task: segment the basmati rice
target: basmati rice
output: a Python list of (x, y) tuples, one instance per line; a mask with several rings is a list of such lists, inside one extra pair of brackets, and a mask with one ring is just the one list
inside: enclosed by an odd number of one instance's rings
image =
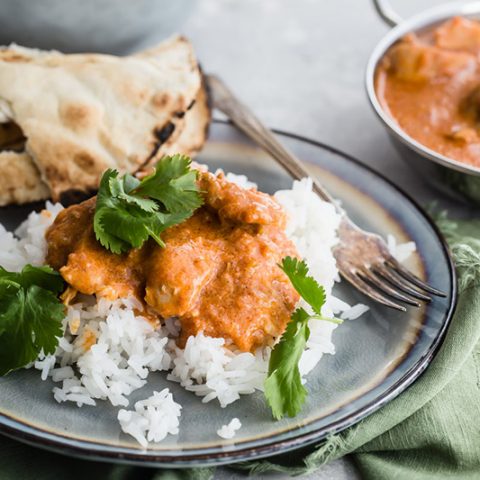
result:
[[(79, 405), (95, 405), (97, 400), (105, 400), (116, 406), (127, 407), (129, 395), (146, 384), (149, 371), (167, 371), (167, 379), (179, 383), (187, 390), (202, 398), (203, 402), (218, 401), (223, 408), (245, 395), (261, 390), (268, 370), (269, 346), (251, 353), (237, 351), (223, 339), (207, 337), (203, 333), (190, 337), (182, 350), (174, 343), (180, 329), (178, 321), (170, 318), (161, 328), (154, 329), (141, 314), (142, 305), (132, 299), (110, 301), (83, 296), (77, 304), (69, 306), (64, 322), (64, 337), (60, 339), (55, 355), (41, 355), (34, 364), (44, 380), (48, 377), (58, 385), (53, 388), (54, 399), (59, 402), (73, 402)], [(368, 307), (362, 305), (352, 306), (332, 295), (332, 288), (339, 278), (332, 250), (338, 240), (336, 231), (341, 219), (331, 204), (324, 202), (313, 192), (311, 178), (293, 182), (293, 189), (276, 192), (275, 197), (285, 209), (289, 217), (286, 232), (308, 264), (310, 272), (325, 289), (327, 300), (322, 312), (326, 317), (343, 312), (342, 318), (353, 318), (365, 312)], [(169, 434), (178, 433), (181, 406), (175, 402), (170, 391), (166, 389), (135, 405), (133, 410), (119, 409), (118, 418), (122, 430), (133, 437), (145, 448), (149, 442), (159, 442)], [(32, 212), (15, 233), (17, 237), (8, 232), (0, 225), (0, 265), (9, 270), (18, 271), (27, 263), (42, 265), (46, 252), (45, 232), (61, 209), (61, 205), (47, 202), (45, 210), (40, 213)], [(332, 334), (337, 325), (312, 319), (309, 325), (311, 334), (299, 365), (301, 375), (305, 377), (318, 363), (324, 354), (335, 354)], [(232, 438), (241, 424), (237, 418), (217, 431), (222, 438)], [(245, 188), (254, 186), (245, 176), (227, 174), (227, 179)], [(413, 248), (409, 246), (399, 250), (403, 254)]]
[(237, 431), (241, 428), (241, 423), (239, 419), (237, 418), (233, 418), (228, 424), (224, 425), (218, 430), (217, 431), (217, 435), (225, 439), (231, 439), (235, 436)]
[(134, 411), (128, 411), (124, 409), (120, 409), (117, 417), (123, 431), (132, 436), (145, 448), (148, 446), (148, 442), (161, 442), (168, 434), (175, 435), (179, 433), (179, 419), (182, 407), (178, 403), (174, 402), (173, 397), (168, 388), (158, 392), (154, 392), (152, 396), (144, 400), (136, 402)]
[(407, 242), (402, 244), (398, 244), (394, 236), (388, 233), (387, 238), (387, 245), (389, 250), (393, 257), (395, 257), (399, 262), (403, 262), (407, 260), (416, 250), (416, 246), (414, 242)]

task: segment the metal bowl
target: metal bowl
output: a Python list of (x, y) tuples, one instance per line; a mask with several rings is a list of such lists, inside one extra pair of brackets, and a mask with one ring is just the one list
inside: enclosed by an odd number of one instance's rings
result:
[(427, 147), (408, 135), (384, 109), (380, 103), (375, 90), (374, 78), (377, 65), (387, 51), (393, 44), (407, 33), (421, 30), (447, 20), (454, 16), (461, 16), (474, 18), (480, 16), (480, 2), (472, 2), (465, 4), (446, 4), (425, 11), (407, 20), (403, 20), (394, 12), (385, 0), (373, 0), (375, 8), (384, 21), (394, 27), (377, 45), (371, 55), (367, 64), (366, 75), (366, 88), (369, 100), (376, 113), (389, 133), (393, 144), (405, 161), (418, 171), (421, 176), (442, 192), (480, 205), (480, 167), (471, 166), (443, 155)]
[(107, 0), (89, 0), (85, 1), (71, 0), (0, 0), (0, 44), (18, 43), (23, 46), (45, 49), (54, 49), (66, 52), (98, 52), (122, 55), (156, 43), (168, 36), (182, 30), (186, 20), (196, 7), (198, 0), (141, 0), (129, 1)]

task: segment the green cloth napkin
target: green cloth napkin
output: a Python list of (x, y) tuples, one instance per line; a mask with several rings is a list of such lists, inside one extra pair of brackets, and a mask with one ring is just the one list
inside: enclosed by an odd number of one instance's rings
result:
[[(325, 463), (352, 452), (363, 477), (367, 479), (432, 480), (452, 478), (466, 480), (480, 478), (480, 221), (450, 222), (444, 214), (436, 220), (447, 237), (454, 255), (459, 275), (459, 303), (444, 343), (431, 365), (415, 383), (397, 398), (361, 422), (315, 447), (282, 457), (234, 466), (256, 474), (279, 470), (294, 475), (313, 472)], [(45, 480), (97, 478), (107, 480), (211, 479), (214, 474), (214, 469), (201, 469), (174, 471), (112, 465), (69, 458), (30, 447), (0, 436), (0, 479), (5, 480)]]

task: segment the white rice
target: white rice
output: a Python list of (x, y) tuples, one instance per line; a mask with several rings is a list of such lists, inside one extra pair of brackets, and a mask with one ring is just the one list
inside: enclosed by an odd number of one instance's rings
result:
[(346, 320), (353, 320), (359, 317), (365, 313), (369, 310), (369, 307), (363, 304), (358, 304), (345, 310), (341, 313), (341, 319)]
[(234, 352), (224, 347), (225, 339), (207, 337), (200, 333), (196, 336), (191, 336), (187, 341), (185, 349), (174, 348), (173, 368), (167, 379), (178, 382), (187, 390), (194, 392), (197, 396), (201, 396), (204, 403), (217, 399), (223, 408), (239, 399), (241, 394), (252, 394), (256, 389), (261, 390), (268, 368), (268, 349), (257, 351), (255, 355), (243, 352)]
[(393, 257), (395, 257), (399, 262), (403, 262), (407, 260), (416, 250), (416, 245), (413, 241), (411, 242), (407, 242), (402, 244), (398, 244), (395, 237), (391, 234), (387, 234), (387, 245), (389, 250)]
[(45, 209), (41, 213), (31, 212), (26, 221), (21, 224), (19, 228), (15, 231), (15, 237), (11, 232), (7, 232), (5, 228), (0, 223), (0, 266), (10, 271), (20, 271), (25, 264), (29, 263), (36, 266), (42, 265), (45, 259), (46, 249), (45, 231), (51, 224), (56, 216), (64, 207), (59, 204), (53, 204), (47, 201)]
[[(129, 402), (127, 398), (133, 391), (145, 385), (149, 372), (170, 369), (171, 358), (165, 348), (169, 340), (167, 329), (163, 327), (155, 330), (142, 315), (135, 315), (134, 309), (141, 310), (143, 306), (133, 299), (125, 299), (112, 302), (101, 299), (96, 302), (83, 302), (68, 307), (65, 321), (66, 329), (64, 338), (57, 348), (56, 356), (59, 367), (50, 371), (53, 381), (62, 381), (62, 387), (54, 387), (54, 394), (57, 401), (74, 401), (78, 403), (88, 403), (78, 398), (79, 394), (88, 396), (89, 404), (95, 404), (94, 399), (108, 400), (114, 406), (128, 406)], [(77, 372), (64, 368), (68, 366), (76, 366)]]
[(145, 400), (136, 402), (134, 411), (128, 411), (124, 409), (119, 410), (117, 418), (123, 431), (132, 436), (145, 448), (148, 446), (148, 442), (161, 442), (168, 434), (175, 435), (179, 433), (179, 420), (182, 406), (173, 401), (173, 397), (168, 388), (159, 392), (154, 392), (153, 395)]
[[(95, 405), (97, 400), (109, 401), (113, 406), (128, 407), (128, 395), (146, 384), (149, 371), (166, 371), (168, 380), (177, 382), (206, 402), (217, 400), (223, 408), (245, 395), (262, 389), (268, 368), (269, 348), (259, 349), (255, 354), (236, 351), (222, 339), (208, 337), (200, 333), (189, 338), (184, 349), (177, 348), (174, 338), (179, 334), (179, 321), (169, 320), (161, 328), (154, 330), (141, 314), (142, 305), (132, 299), (111, 301), (84, 296), (79, 303), (69, 306), (64, 322), (65, 335), (60, 340), (55, 355), (40, 356), (33, 366), (41, 372), (42, 379), (50, 378), (59, 385), (53, 388), (54, 398), (59, 402), (73, 402), (79, 405)], [(326, 290), (327, 300), (322, 313), (327, 316), (342, 313), (342, 318), (353, 319), (364, 313), (369, 308), (363, 305), (352, 306), (332, 295), (334, 283), (340, 280), (332, 250), (338, 239), (336, 233), (340, 218), (331, 204), (322, 201), (312, 190), (312, 180), (295, 181), (292, 189), (277, 192), (274, 197), (283, 205), (289, 216), (286, 232), (308, 264), (311, 273)], [(133, 411), (119, 409), (118, 418), (122, 430), (133, 437), (145, 448), (149, 442), (160, 442), (166, 435), (178, 433), (181, 406), (175, 403), (170, 392), (166, 389), (146, 400), (136, 403)], [(17, 238), (0, 226), (0, 265), (8, 270), (19, 271), (27, 263), (42, 265), (46, 251), (45, 232), (61, 209), (61, 205), (47, 202), (45, 211), (38, 213), (33, 212), (15, 233)], [(318, 363), (324, 354), (335, 354), (332, 334), (337, 325), (312, 319), (309, 325), (311, 334), (299, 366), (302, 376), (306, 376)], [(232, 438), (241, 423), (237, 418), (216, 432), (223, 438)], [(245, 176), (227, 174), (227, 179), (247, 188), (254, 186)], [(401, 248), (395, 244), (396, 251), (403, 255), (413, 250), (411, 246)]]
[(223, 425), (218, 431), (217, 429), (217, 435), (225, 439), (231, 439), (235, 436), (237, 431), (241, 428), (241, 423), (239, 419), (237, 418), (233, 418), (227, 425)]

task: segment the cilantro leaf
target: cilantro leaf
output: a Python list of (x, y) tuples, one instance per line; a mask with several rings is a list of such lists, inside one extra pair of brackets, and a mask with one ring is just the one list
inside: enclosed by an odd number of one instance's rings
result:
[(135, 190), (137, 194), (143, 195), (157, 200), (163, 204), (166, 210), (173, 213), (178, 213), (182, 212), (186, 209), (194, 210), (202, 205), (202, 200), (196, 184), (197, 175), (196, 171), (190, 169), (191, 161), (189, 157), (177, 154), (171, 157), (165, 157), (157, 164), (155, 172), (151, 175), (143, 179), (141, 183)]
[(139, 248), (151, 236), (159, 245), (165, 246), (159, 235), (167, 228), (188, 219), (203, 202), (196, 183), (197, 175), (196, 171), (190, 169), (191, 161), (187, 156), (176, 155), (172, 157), (164, 157), (157, 165), (154, 173), (141, 181), (129, 174), (119, 177), (117, 170), (107, 170), (102, 177), (98, 194), (94, 219), (94, 229), (97, 240), (107, 249), (118, 255), (132, 248)]
[(298, 365), (310, 333), (308, 326), (309, 315), (303, 308), (299, 308), (293, 313), (290, 321), (280, 341), (272, 351), (269, 363), (269, 374), (265, 382), (265, 396), (275, 419), (279, 420), (287, 414), (293, 418), (300, 410), (308, 393), (302, 383)]
[(53, 354), (58, 344), (58, 337), (62, 336), (62, 320), (64, 316), (64, 306), (57, 297), (63, 289), (64, 283), (60, 275), (49, 267), (34, 267), (27, 264), (21, 273), (9, 272), (0, 267), (0, 375), (5, 375), (11, 371), (22, 367), (35, 360), (42, 350), (46, 354)]
[(117, 254), (122, 253), (132, 248), (139, 248), (148, 239), (149, 235), (146, 224), (150, 219), (151, 215), (137, 208), (132, 207), (120, 201), (112, 209), (111, 207), (98, 209), (94, 217), (94, 228), (97, 238), (104, 247)]
[(143, 198), (137, 195), (130, 193), (141, 183), (138, 179), (129, 174), (125, 174), (120, 180), (118, 177), (118, 172), (114, 171), (110, 171), (108, 175), (109, 188), (113, 197), (121, 200), (128, 204), (136, 206), (147, 212), (153, 212), (158, 210), (158, 204), (153, 200), (147, 198)]
[(63, 290), (64, 282), (60, 274), (58, 273), (49, 266), (35, 267), (31, 265), (26, 265), (23, 269), (21, 273), (9, 272), (0, 266), (0, 282), (4, 283), (9, 281), (21, 285), (24, 289), (31, 285), (36, 285), (44, 289), (52, 291), (54, 293), (59, 293)]
[(305, 261), (290, 257), (284, 257), (280, 266), (290, 280), (293, 286), (301, 296), (312, 308), (317, 315), (321, 315), (321, 309), (325, 302), (325, 291), (323, 287), (319, 285), (317, 281), (312, 277), (308, 275), (309, 270)]
[(292, 417), (299, 413), (307, 395), (307, 391), (303, 385), (298, 365), (310, 335), (308, 324), (310, 319), (324, 320), (341, 324), (340, 320), (327, 318), (322, 315), (321, 311), (326, 299), (325, 290), (314, 278), (308, 275), (308, 267), (305, 262), (291, 257), (285, 257), (279, 266), (289, 278), (293, 286), (304, 300), (309, 304), (314, 313), (310, 314), (303, 308), (299, 308), (293, 313), (285, 331), (280, 340), (273, 348), (270, 359), (268, 374), (265, 384), (265, 396), (275, 419), (279, 420), (287, 414)]

